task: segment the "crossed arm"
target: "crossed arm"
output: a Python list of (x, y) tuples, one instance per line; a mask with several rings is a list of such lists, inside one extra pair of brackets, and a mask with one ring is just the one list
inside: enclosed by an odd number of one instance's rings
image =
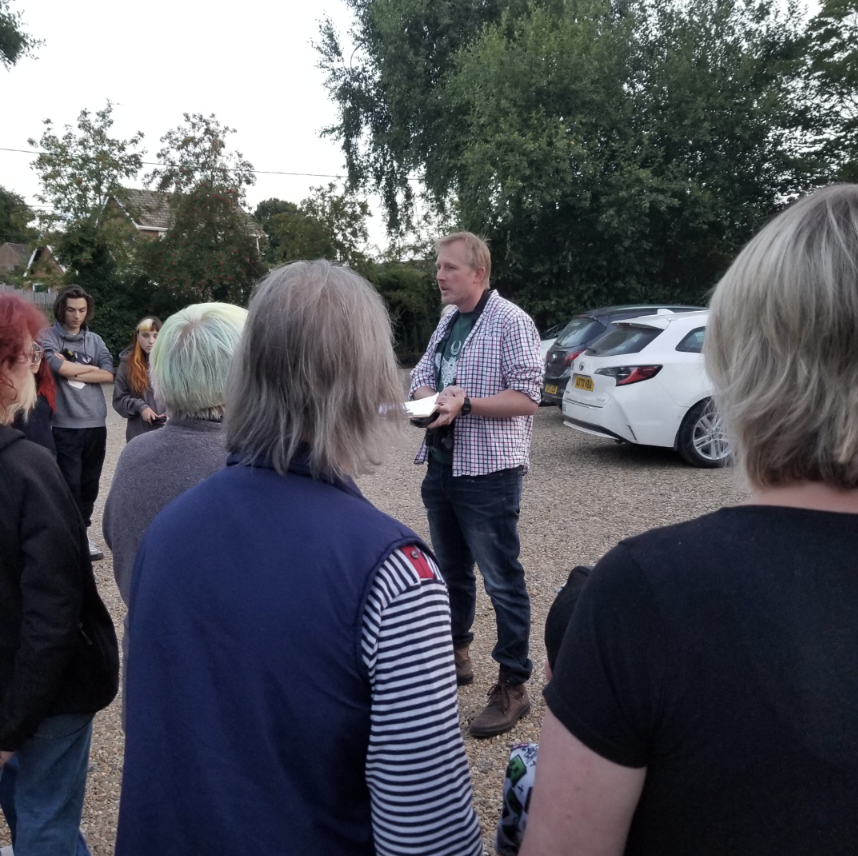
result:
[(64, 357), (61, 353), (55, 352), (54, 356), (61, 361), (58, 371), (60, 376), (86, 383), (108, 383), (114, 381), (113, 373), (95, 366), (75, 363), (71, 362)]

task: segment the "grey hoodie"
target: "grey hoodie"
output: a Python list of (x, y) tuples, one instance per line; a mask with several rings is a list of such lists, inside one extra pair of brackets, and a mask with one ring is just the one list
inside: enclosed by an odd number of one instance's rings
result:
[(106, 403), (100, 384), (85, 383), (81, 389), (71, 385), (68, 379), (58, 375), (63, 361), (55, 354), (67, 349), (75, 354), (75, 362), (90, 365), (113, 373), (113, 359), (101, 337), (91, 331), (84, 325), (78, 334), (70, 334), (59, 321), (42, 332), (41, 341), (56, 383), (56, 408), (53, 418), (53, 427), (78, 429), (106, 426)]

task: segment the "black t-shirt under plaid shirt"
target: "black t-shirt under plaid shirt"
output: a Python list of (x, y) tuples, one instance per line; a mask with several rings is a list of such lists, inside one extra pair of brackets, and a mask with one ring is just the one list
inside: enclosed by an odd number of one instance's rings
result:
[[(435, 356), (435, 363), (436, 391), (441, 392), (445, 387), (455, 384), (458, 360), (464, 344), (472, 328), (476, 315), (475, 311), (470, 313), (459, 313), (453, 324), (450, 335), (447, 339), (443, 349), (439, 349)], [(434, 459), (448, 466), (452, 466), (453, 460), (453, 451), (436, 446), (429, 450)]]

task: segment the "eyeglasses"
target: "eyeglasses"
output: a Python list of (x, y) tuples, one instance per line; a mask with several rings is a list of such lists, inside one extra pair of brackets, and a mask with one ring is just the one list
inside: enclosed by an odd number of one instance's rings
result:
[(31, 352), (29, 356), (29, 361), (31, 365), (36, 365), (40, 363), (44, 354), (44, 349), (40, 345), (33, 343), (31, 348)]

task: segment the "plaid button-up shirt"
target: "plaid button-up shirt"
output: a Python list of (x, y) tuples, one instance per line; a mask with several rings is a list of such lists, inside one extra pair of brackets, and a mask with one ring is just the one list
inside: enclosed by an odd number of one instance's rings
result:
[[(467, 396), (474, 398), (488, 397), (509, 389), (521, 392), (536, 402), (540, 402), (543, 376), (539, 335), (533, 321), (523, 310), (493, 292), (463, 346), (457, 362), (456, 384), (464, 389)], [(533, 416), (489, 418), (470, 414), (457, 417), (454, 424), (453, 476), (476, 476), (519, 466), (528, 469)], [(436, 388), (436, 359), (440, 359), (437, 346), (456, 314), (443, 317), (430, 340), (426, 352), (411, 374), (410, 396), (420, 387)], [(416, 465), (427, 461), (428, 450), (424, 442), (415, 460)]]

